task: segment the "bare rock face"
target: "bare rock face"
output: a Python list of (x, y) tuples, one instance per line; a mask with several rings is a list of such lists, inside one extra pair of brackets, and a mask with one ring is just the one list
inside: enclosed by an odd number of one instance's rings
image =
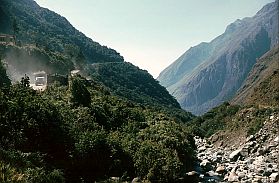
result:
[(277, 2), (269, 3), (253, 17), (235, 21), (235, 22), (229, 25), (224, 33), (208, 43), (203, 43), (191, 48), (187, 51), (171, 65), (161, 72), (158, 78), (159, 82), (168, 89), (168, 90), (178, 101), (182, 108), (195, 114), (199, 115), (204, 113), (210, 109), (229, 99), (236, 94), (237, 91), (241, 86), (257, 60), (278, 43), (278, 11)]
[(209, 145), (209, 143), (206, 139), (202, 139), (195, 136), (195, 140), (197, 148), (197, 157), (199, 160), (198, 166), (196, 167), (195, 176), (199, 175), (199, 182), (239, 182), (248, 183), (252, 182), (271, 183), (275, 183), (279, 181), (278, 166), (279, 144), (279, 114), (273, 114), (264, 122), (264, 126), (254, 135), (250, 136), (243, 140), (243, 143), (237, 147), (227, 148), (220, 146)]

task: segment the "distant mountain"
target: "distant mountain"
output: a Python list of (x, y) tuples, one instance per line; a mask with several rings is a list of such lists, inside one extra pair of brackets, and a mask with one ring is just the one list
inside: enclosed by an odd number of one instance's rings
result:
[(172, 86), (184, 77), (188, 75), (198, 66), (202, 63), (211, 55), (212, 55), (213, 50), (210, 44), (205, 42), (191, 48), (187, 51), (181, 56), (172, 64), (160, 73), (158, 79), (163, 86), (168, 87)]
[(232, 104), (249, 105), (275, 106), (279, 107), (279, 46), (276, 46), (257, 61), (244, 83), (237, 93), (237, 94), (232, 100)]
[(17, 39), (23, 44), (36, 44), (36, 46), (45, 48), (48, 50), (62, 52), (70, 51), (72, 47), (82, 50), (83, 54), (90, 63), (103, 62), (120, 62), (124, 61), (123, 57), (116, 51), (105, 46), (101, 46), (99, 43), (95, 42), (76, 29), (69, 23), (67, 19), (52, 11), (41, 7), (33, 0), (0, 0), (0, 33), (12, 34), (16, 33)]
[(223, 34), (208, 43), (203, 43), (191, 48), (187, 51), (172, 64), (162, 71), (158, 78), (159, 82), (168, 89), (168, 90), (178, 101), (183, 108), (196, 114), (202, 114), (212, 108), (232, 98), (243, 83), (258, 58), (259, 58), (278, 43), (278, 1), (270, 3), (263, 7), (255, 16), (236, 21), (228, 26)]

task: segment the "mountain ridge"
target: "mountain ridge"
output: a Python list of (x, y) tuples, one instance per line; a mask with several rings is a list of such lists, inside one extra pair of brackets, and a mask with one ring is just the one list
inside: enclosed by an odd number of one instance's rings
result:
[[(278, 1), (265, 5), (255, 16), (238, 20), (227, 26), (226, 31), (222, 34), (207, 44), (211, 51), (203, 60), (198, 57), (196, 59), (195, 56), (181, 60), (182, 56), (162, 72), (157, 79), (163, 86), (167, 87), (168, 91), (175, 97), (183, 108), (198, 115), (203, 113), (223, 102), (230, 99), (236, 92), (250, 71), (256, 60), (271, 48), (278, 42), (278, 16), (278, 10), (276, 6)], [(190, 61), (193, 60), (198, 60), (193, 68), (192, 65), (189, 66), (190, 70), (186, 72), (182, 69), (188, 66)], [(199, 45), (186, 51), (183, 55), (187, 55), (191, 53), (193, 49), (197, 49), (201, 47)], [(181, 69), (176, 66), (186, 64)], [(205, 50), (200, 49), (199, 52), (203, 52)], [(183, 77), (176, 78), (177, 75)]]
[[(9, 73), (13, 82), (19, 81), (21, 77), (27, 74), (32, 79), (33, 73), (43, 69), (49, 74), (57, 74), (67, 75), (72, 70), (76, 69), (81, 70), (85, 77), (100, 74), (98, 80), (109, 88), (115, 94), (121, 95), (129, 100), (135, 101), (151, 105), (169, 105), (180, 110), (180, 106), (177, 102), (150, 74), (127, 62), (125, 62), (123, 57), (116, 51), (101, 45), (74, 28), (66, 18), (56, 13), (45, 8), (41, 8), (34, 0), (15, 0), (11, 1), (5, 0), (1, 0), (0, 13), (4, 16), (0, 17), (0, 22), (6, 22), (6, 26), (0, 27), (0, 33), (16, 34), (18, 45), (8, 47), (0, 46), (0, 55), (2, 52), (2, 60), (7, 64)], [(114, 74), (114, 78), (110, 78), (104, 75), (105, 71), (101, 74), (96, 70), (92, 69), (92, 64), (123, 63), (121, 67), (107, 66), (101, 67), (108, 72), (121, 74)], [(125, 76), (125, 72), (130, 73), (129, 69), (134, 71), (137, 77), (131, 77)], [(140, 78), (146, 78), (146, 82), (140, 83), (136, 81)], [(123, 85), (113, 84), (124, 80), (128, 81), (121, 83)], [(18, 30), (15, 32), (14, 28), (15, 24)], [(118, 91), (120, 87), (122, 92)]]
[[(64, 52), (67, 46), (71, 45), (76, 46), (83, 51), (83, 53), (87, 60), (91, 63), (99, 62), (124, 61), (124, 59), (119, 53), (112, 49), (106, 46), (102, 46), (98, 43), (87, 37), (82, 33), (73, 27), (69, 21), (64, 17), (46, 8), (42, 8), (33, 0), (23, 0), (25, 1), (17, 0), (10, 1), (6, 0), (1, 0), (1, 5), (0, 14), (2, 15), (0, 18), (0, 22), (4, 22), (6, 26), (0, 27), (0, 32), (10, 34), (14, 34), (14, 25), (16, 24), (18, 29), (16, 35), (22, 43), (35, 44), (40, 47), (44, 47), (53, 51)], [(24, 30), (29, 30), (28, 32)]]

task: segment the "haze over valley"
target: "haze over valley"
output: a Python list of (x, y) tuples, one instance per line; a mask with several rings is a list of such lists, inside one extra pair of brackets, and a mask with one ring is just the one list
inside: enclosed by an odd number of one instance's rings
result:
[(148, 71), (154, 78), (158, 77), (160, 72), (178, 58), (186, 50), (202, 42), (209, 42), (216, 37), (225, 31), (226, 26), (238, 19), (252, 16), (266, 4), (275, 0), (236, 0), (232, 1), (208, 0), (178, 0), (174, 1), (164, 0), (155, 0), (151, 1), (147, 0), (129, 0), (115, 1), (107, 0), (103, 1), (97, 0), (86, 0), (82, 3), (78, 3), (74, 0), (60, 0), (56, 1), (44, 0), (35, 0), (38, 4), (66, 17), (71, 23), (75, 27), (89, 37), (103, 45), (110, 47), (118, 51), (123, 56), (126, 61), (130, 62), (139, 67)]

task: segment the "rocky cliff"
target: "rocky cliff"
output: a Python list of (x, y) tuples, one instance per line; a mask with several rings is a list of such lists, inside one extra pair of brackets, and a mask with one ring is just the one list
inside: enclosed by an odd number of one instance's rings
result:
[(263, 7), (255, 16), (236, 21), (228, 26), (223, 34), (214, 39), (209, 43), (203, 43), (188, 50), (177, 60), (162, 72), (157, 79), (165, 86), (172, 95), (174, 95), (183, 108), (196, 114), (199, 115), (218, 105), (224, 101), (231, 99), (242, 85), (256, 61), (259, 58), (276, 45), (278, 41), (278, 0)]
[(254, 104), (268, 106), (278, 106), (279, 104), (279, 50), (279, 46), (276, 46), (257, 61), (244, 83), (237, 93), (237, 94), (232, 100), (232, 104), (249, 105)]

